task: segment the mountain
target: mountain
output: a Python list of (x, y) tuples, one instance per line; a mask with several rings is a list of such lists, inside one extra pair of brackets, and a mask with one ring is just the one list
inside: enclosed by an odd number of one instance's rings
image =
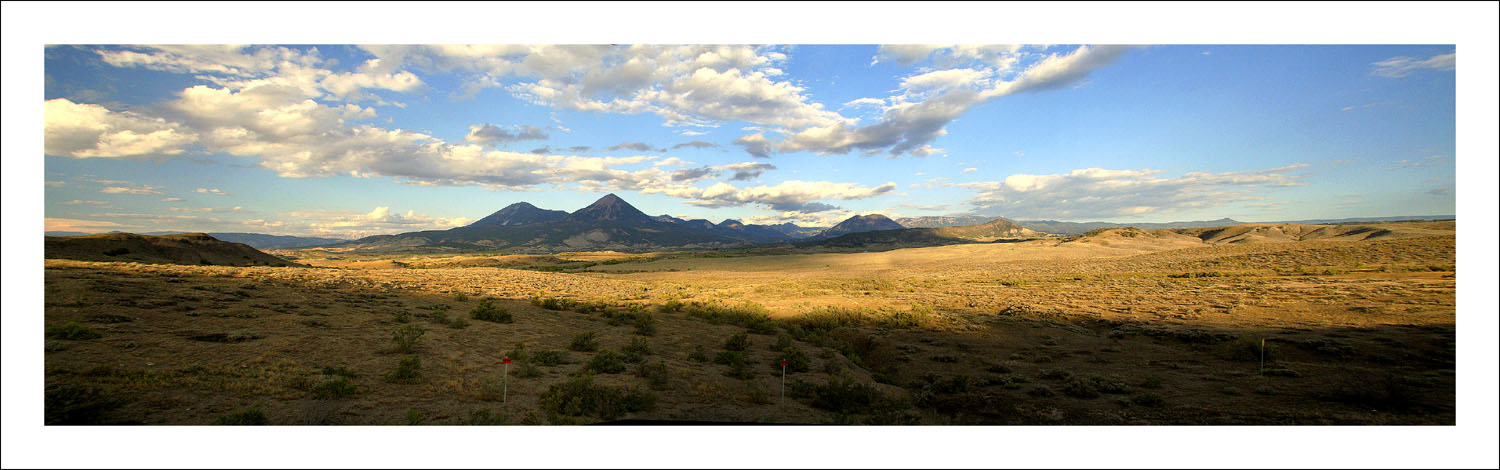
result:
[(852, 233), (885, 230), (897, 230), (906, 228), (881, 214), (871, 214), (862, 216), (857, 215), (849, 218), (830, 228), (819, 233), (815, 238), (831, 238)]
[(726, 219), (714, 227), (713, 232), (722, 235), (743, 240), (754, 243), (766, 243), (784, 241), (790, 239), (790, 236), (769, 226), (746, 224), (734, 219)]
[(652, 218), (612, 193), (599, 199), (595, 202), (566, 216), (565, 220), (577, 222), (598, 222), (602, 221), (632, 223), (659, 223), (656, 219)]
[(944, 245), (968, 243), (985, 243), (1006, 240), (1022, 240), (1040, 237), (1044, 234), (1028, 229), (1008, 220), (998, 218), (983, 224), (966, 226), (944, 227), (904, 228), (855, 232), (817, 241), (808, 242), (803, 246), (818, 246), (844, 248), (897, 248)]
[(185, 233), (159, 236), (141, 235), (129, 233), (109, 233), (105, 234), (64, 237), (45, 237), (45, 257), (51, 259), (72, 259), (90, 261), (108, 261), (135, 262), (151, 264), (178, 264), (232, 266), (301, 266), (260, 251), (245, 244), (222, 241), (204, 233)]
[(1173, 245), (1186, 247), (1197, 246), (1293, 242), (1317, 240), (1346, 241), (1378, 240), (1382, 239), (1454, 235), (1455, 221), (1406, 221), (1336, 224), (1244, 224), (1210, 227), (1152, 229), (1148, 230), (1133, 227), (1117, 228), (1103, 228), (1063, 239), (1061, 243), (1081, 243), (1108, 246), (1123, 246), (1136, 245), (1159, 246)]
[(560, 219), (568, 215), (566, 211), (548, 210), (541, 209), (527, 202), (516, 202), (469, 225), (469, 227), (484, 226), (495, 226), (524, 225), (550, 221)]
[(1432, 215), (1428, 216), (1403, 216), (1381, 217), (1344, 218), (1340, 219), (1315, 219), (1291, 221), (1268, 222), (1263, 223), (1298, 224), (1337, 224), (1360, 223), (1383, 222), (1420, 221), (1430, 221), (1455, 220), (1457, 216), (1451, 215)]
[(978, 225), (986, 223), (997, 218), (992, 216), (925, 216), (923, 217), (911, 217), (894, 219), (896, 222), (904, 227), (909, 228), (948, 227)]
[(828, 228), (824, 227), (802, 227), (789, 222), (786, 223), (767, 226), (792, 238), (806, 238), (815, 236)]
[(588, 206), (556, 219), (518, 225), (482, 225), (477, 223), (448, 230), (436, 230), (369, 237), (328, 247), (332, 250), (371, 252), (474, 252), (478, 251), (534, 254), (570, 251), (596, 251), (609, 250), (635, 252), (674, 249), (716, 249), (748, 246), (750, 242), (695, 227), (692, 220), (682, 223), (664, 221), (647, 215), (614, 194), (609, 194)]
[(207, 234), (216, 239), (227, 242), (244, 244), (259, 250), (278, 249), (289, 249), (323, 245), (348, 241), (343, 239), (273, 235), (253, 233), (227, 232), (211, 232)]

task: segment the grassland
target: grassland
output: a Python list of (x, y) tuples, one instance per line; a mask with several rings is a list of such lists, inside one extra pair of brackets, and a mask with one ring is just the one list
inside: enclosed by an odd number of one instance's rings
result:
[[(625, 254), (355, 256), (314, 251), (280, 252), (312, 267), (224, 267), (47, 260), (45, 273), (47, 417), (50, 423), (231, 424), (575, 424), (623, 419), (842, 424), (1453, 424), (1455, 419), (1455, 254), (1452, 234), (1366, 241), (1313, 241), (1190, 247), (1177, 243), (1042, 240), (902, 249), (868, 253), (728, 252)], [(780, 400), (780, 359), (790, 361), (785, 401)], [(500, 357), (515, 357), (508, 379), (501, 377)]]

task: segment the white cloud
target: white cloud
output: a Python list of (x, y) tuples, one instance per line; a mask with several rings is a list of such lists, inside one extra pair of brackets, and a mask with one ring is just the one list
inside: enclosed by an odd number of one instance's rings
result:
[(69, 201), (61, 202), (58, 204), (65, 205), (90, 205), (105, 206), (110, 203), (103, 201), (81, 200), (71, 200)]
[(836, 209), (838, 207), (817, 201), (834, 199), (841, 200), (865, 199), (886, 194), (896, 189), (896, 183), (890, 182), (874, 187), (867, 187), (852, 183), (839, 183), (815, 181), (788, 180), (772, 186), (761, 185), (742, 189), (721, 181), (705, 188), (699, 188), (683, 185), (665, 185), (642, 189), (643, 194), (658, 193), (691, 200), (684, 202), (695, 206), (712, 208), (738, 206), (749, 204), (780, 211), (818, 212)]
[(978, 170), (977, 168), (969, 167), (971, 168), (966, 168), (961, 171), (961, 173), (968, 173), (973, 172)]
[(1376, 76), (1392, 78), (1399, 78), (1424, 69), (1437, 70), (1454, 70), (1457, 53), (1448, 53), (1435, 55), (1426, 59), (1422, 59), (1404, 56), (1394, 57), (1373, 63), (1374, 67), (1371, 73)]
[(99, 232), (117, 229), (123, 226), (115, 222), (60, 218), (44, 218), (44, 224), (45, 230), (50, 232), (55, 231), (82, 232)]
[(180, 73), (194, 74), (198, 78), (235, 90), (270, 85), (291, 87), (307, 98), (346, 100), (374, 100), (387, 105), (369, 90), (386, 90), (405, 93), (421, 89), (425, 84), (412, 72), (401, 70), (363, 70), (355, 72), (333, 72), (316, 48), (301, 50), (283, 47), (229, 45), (158, 45), (154, 46), (132, 46), (126, 49), (101, 49), (95, 51), (105, 63), (118, 67), (136, 67)]
[(178, 202), (183, 201), (183, 199), (178, 197), (169, 197), (161, 199), (161, 202)]
[(45, 154), (81, 158), (147, 157), (179, 154), (196, 140), (196, 135), (178, 129), (180, 125), (158, 118), (151, 118), (131, 112), (113, 112), (102, 106), (90, 104), (77, 104), (63, 97), (45, 101), (44, 132)]
[(961, 183), (934, 181), (939, 186), (961, 187), (976, 190), (978, 194), (967, 201), (976, 212), (1025, 218), (1037, 217), (1071, 219), (1123, 217), (1216, 207), (1232, 202), (1262, 199), (1263, 189), (1300, 185), (1299, 176), (1287, 173), (1309, 166), (1303, 163), (1265, 170), (1221, 173), (1190, 172), (1176, 178), (1160, 177), (1161, 170), (1114, 170), (1095, 168), (1075, 170), (1069, 173), (1044, 175), (1014, 174), (1000, 181)]
[(544, 140), (550, 137), (543, 129), (528, 125), (515, 126), (516, 131), (512, 132), (498, 126), (486, 123), (481, 125), (473, 125), (469, 127), (470, 131), (464, 140), (470, 142), (491, 146), (504, 143), (529, 140)]
[(195, 189), (195, 191), (193, 192), (205, 194), (220, 195), (227, 195), (227, 193), (219, 189), (215, 188), (200, 188)]
[(161, 187), (145, 185), (139, 186), (113, 186), (100, 189), (99, 192), (109, 194), (144, 195), (162, 195)]
[(216, 207), (196, 208), (189, 208), (173, 207), (167, 209), (176, 212), (210, 213), (234, 213), (241, 212), (243, 209), (239, 205), (231, 208)]

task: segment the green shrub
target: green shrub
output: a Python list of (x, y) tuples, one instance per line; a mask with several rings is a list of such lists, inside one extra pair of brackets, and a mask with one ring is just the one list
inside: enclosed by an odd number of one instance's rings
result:
[(502, 307), (496, 307), (490, 298), (484, 298), (470, 312), (470, 317), (476, 320), (507, 324), (514, 322), (513, 315), (506, 309)]
[(516, 343), (512, 349), (503, 353), (503, 357), (507, 357), (517, 362), (525, 361), (527, 354), (524, 343)]
[(543, 375), (542, 371), (536, 364), (528, 363), (523, 363), (516, 369), (518, 369), (514, 375), (521, 378), (530, 378), (539, 377)]
[(421, 338), (427, 330), (419, 324), (407, 324), (396, 329), (393, 335), (393, 341), (396, 345), (396, 350), (403, 353), (410, 353), (414, 351), (419, 344)]
[(611, 374), (623, 372), (626, 368), (623, 358), (619, 354), (608, 348), (601, 349), (585, 366), (584, 370), (589, 372), (603, 374)]
[(573, 338), (568, 349), (575, 351), (584, 352), (588, 352), (598, 350), (599, 346), (595, 332), (590, 331), (588, 332), (580, 333)]
[(404, 312), (399, 312), (395, 314), (394, 320), (398, 323), (403, 323), (401, 324), (409, 323), (410, 317), (408, 313)]
[(468, 295), (463, 292), (455, 292), (453, 298), (456, 302), (464, 302), (468, 301)]
[(534, 306), (549, 310), (567, 310), (573, 306), (575, 302), (568, 299), (556, 297), (543, 297), (539, 295), (531, 298), (530, 303)]
[(811, 361), (808, 355), (803, 351), (795, 346), (787, 346), (781, 350), (776, 362), (772, 364), (773, 368), (778, 371), (782, 370), (779, 361), (784, 360), (788, 362), (786, 372), (791, 373), (797, 373), (806, 372), (810, 369)]
[(811, 406), (841, 414), (850, 414), (867, 413), (881, 409), (892, 409), (900, 406), (873, 387), (859, 382), (849, 375), (841, 375), (833, 378), (822, 384), (810, 384), (798, 381), (789, 390), (789, 394), (798, 398), (809, 399)]
[(642, 338), (632, 338), (631, 344), (622, 349), (625, 361), (632, 363), (638, 363), (644, 360), (646, 356), (651, 355), (652, 351), (647, 341)]
[(693, 351), (688, 356), (688, 360), (695, 362), (708, 362), (709, 360), (706, 349), (701, 345), (695, 345)]
[(546, 366), (555, 366), (566, 362), (565, 352), (552, 350), (539, 350), (531, 354), (531, 359), (534, 363)]
[(648, 312), (644, 312), (635, 315), (634, 326), (634, 333), (643, 336), (654, 336), (657, 331), (656, 321), (655, 316)]
[(408, 409), (405, 416), (407, 425), (420, 425), (424, 422), (425, 418), (424, 414), (420, 410), (414, 409)]
[(409, 356), (402, 359), (395, 370), (386, 377), (388, 381), (398, 383), (411, 383), (420, 379), (421, 375), (421, 362), (419, 357), (415, 356)]
[(321, 369), (321, 373), (324, 375), (333, 376), (341, 376), (351, 378), (357, 378), (358, 376), (356, 373), (344, 366), (326, 366)]
[(717, 302), (703, 302), (696, 301), (683, 305), (679, 308), (690, 315), (717, 324), (727, 323), (747, 328), (751, 333), (760, 334), (774, 334), (777, 330), (778, 324), (763, 306), (747, 302), (737, 306), (733, 306)]
[(47, 326), (45, 330), (46, 338), (76, 341), (96, 339), (102, 337), (102, 334), (81, 325), (75, 322), (68, 322), (62, 325), (57, 325)]
[(659, 361), (655, 364), (642, 363), (637, 366), (636, 375), (646, 379), (648, 386), (653, 390), (666, 390), (669, 385), (669, 371), (664, 361)]
[(468, 327), (469, 325), (468, 321), (461, 317), (453, 317), (447, 324), (450, 328), (459, 329), (463, 329)]
[(355, 395), (357, 392), (357, 388), (350, 381), (347, 377), (338, 376), (333, 378), (324, 380), (313, 386), (311, 390), (311, 396), (315, 399), (334, 399), (343, 398)]
[(430, 322), (438, 324), (446, 324), (450, 321), (445, 310), (443, 311), (435, 311), (429, 314), (428, 317)]
[(258, 407), (251, 407), (242, 411), (235, 413), (219, 417), (214, 424), (219, 425), (265, 425), (269, 424), (268, 420), (263, 413)]
[(734, 335), (727, 339), (723, 347), (724, 350), (731, 351), (744, 351), (748, 349), (750, 345), (748, 334), (743, 332)]
[(562, 383), (551, 385), (540, 399), (541, 408), (553, 417), (570, 417), (589, 416), (604, 420), (612, 420), (626, 413), (648, 410), (656, 404), (657, 397), (649, 392), (635, 388), (626, 389), (595, 384), (591, 375), (585, 374)]
[(477, 409), (470, 412), (469, 418), (466, 424), (471, 425), (503, 425), (507, 423), (509, 416), (502, 413), (493, 413), (487, 409)]

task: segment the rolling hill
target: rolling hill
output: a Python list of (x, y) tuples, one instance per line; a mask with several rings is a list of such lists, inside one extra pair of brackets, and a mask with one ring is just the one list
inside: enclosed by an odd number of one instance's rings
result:
[(267, 254), (245, 244), (222, 241), (203, 233), (190, 233), (156, 236), (125, 233), (104, 234), (64, 237), (46, 236), (44, 252), (46, 258), (103, 261), (134, 262), (152, 264), (175, 264), (237, 266), (301, 266), (295, 263)]

